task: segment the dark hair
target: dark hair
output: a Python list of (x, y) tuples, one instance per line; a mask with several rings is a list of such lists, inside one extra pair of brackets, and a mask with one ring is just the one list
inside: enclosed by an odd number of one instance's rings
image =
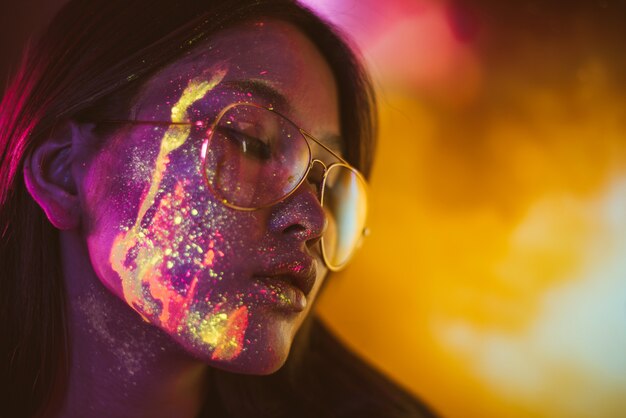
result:
[[(259, 16), (278, 18), (293, 23), (314, 42), (331, 67), (338, 85), (342, 136), (346, 139), (345, 157), (367, 175), (371, 168), (375, 134), (375, 108), (372, 90), (353, 52), (328, 25), (302, 6), (288, 0), (175, 0), (167, 1), (127, 0), (74, 0), (64, 7), (38, 42), (29, 48), (1, 103), (0, 125), (0, 310), (2, 329), (0, 352), (6, 365), (1, 371), (2, 407), (13, 406), (12, 416), (46, 415), (55, 412), (65, 392), (69, 366), (65, 292), (60, 263), (58, 233), (26, 190), (21, 172), (25, 157), (46, 138), (58, 121), (106, 111), (118, 102), (126, 103), (143, 80), (220, 29)], [(211, 374), (213, 399), (207, 400), (213, 414), (221, 407), (223, 416), (325, 416), (432, 416), (421, 404), (348, 352), (315, 317), (310, 316), (300, 330), (287, 363), (279, 372), (269, 376), (244, 376), (215, 371)]]

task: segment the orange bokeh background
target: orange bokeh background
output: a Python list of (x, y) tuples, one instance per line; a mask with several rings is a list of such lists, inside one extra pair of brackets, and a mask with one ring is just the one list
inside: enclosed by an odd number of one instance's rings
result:
[(470, 2), (425, 0), (365, 1), (307, 1), (353, 37), (363, 52), (374, 77), (380, 99), (381, 133), (378, 158), (372, 182), (372, 235), (351, 267), (333, 280), (320, 305), (323, 317), (349, 345), (447, 417), (626, 417), (626, 104), (626, 59), (623, 54), (625, 4), (611, 1), (561, 4), (534, 2), (515, 4), (487, 1)]

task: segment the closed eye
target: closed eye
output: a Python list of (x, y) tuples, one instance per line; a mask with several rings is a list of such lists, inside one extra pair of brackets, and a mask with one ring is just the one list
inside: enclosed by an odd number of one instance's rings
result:
[(236, 146), (246, 157), (253, 158), (260, 160), (270, 160), (272, 153), (270, 144), (256, 137), (229, 127), (222, 126), (218, 128), (219, 132)]

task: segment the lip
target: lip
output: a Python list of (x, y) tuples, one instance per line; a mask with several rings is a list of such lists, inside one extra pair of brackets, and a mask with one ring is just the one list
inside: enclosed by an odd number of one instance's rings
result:
[(303, 255), (299, 257), (291, 257), (281, 260), (274, 258), (268, 261), (273, 264), (259, 270), (254, 276), (271, 279), (275, 278), (284, 280), (301, 290), (304, 295), (308, 296), (314, 286), (316, 278), (316, 264), (313, 258)]
[(293, 312), (301, 312), (305, 310), (308, 301), (301, 289), (294, 285), (290, 279), (284, 276), (280, 277), (254, 277), (259, 286), (258, 292), (264, 296), (262, 299), (265, 303), (284, 311)]
[(274, 264), (265, 268), (253, 275), (253, 278), (264, 287), (269, 300), (278, 306), (295, 311), (301, 311), (305, 309), (307, 304), (307, 297), (310, 293), (315, 283), (317, 275), (315, 262), (312, 258), (304, 256), (304, 254), (300, 257), (291, 257), (280, 262), (277, 260), (272, 260)]

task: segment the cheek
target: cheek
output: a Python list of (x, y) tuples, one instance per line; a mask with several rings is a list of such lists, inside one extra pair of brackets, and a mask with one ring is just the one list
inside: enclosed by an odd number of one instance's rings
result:
[(218, 203), (207, 189), (199, 169), (198, 150), (192, 147), (181, 148), (166, 154), (154, 152), (155, 156), (146, 153), (144, 147), (112, 153), (129, 157), (115, 167), (105, 164), (96, 165), (91, 178), (95, 179), (106, 171), (117, 175), (108, 177), (97, 192), (91, 192), (88, 199), (94, 209), (93, 226), (88, 239), (93, 264), (103, 283), (148, 321), (172, 335), (184, 345), (209, 354), (211, 359), (228, 360), (238, 357), (244, 345), (244, 337), (249, 323), (251, 282), (249, 278), (255, 247), (265, 233), (260, 215), (231, 210)]
[[(220, 344), (220, 336), (228, 333), (224, 329), (234, 316), (239, 327), (245, 325), (246, 313), (227, 292), (228, 288), (225, 284), (233, 281), (235, 270), (230, 264), (227, 255), (232, 252), (228, 239), (222, 232), (229, 222), (207, 200), (196, 196), (204, 190), (189, 191), (192, 187), (199, 187), (193, 181), (172, 179), (173, 185), (166, 187), (153, 198), (148, 193), (146, 197), (154, 202), (141, 211), (132, 225), (118, 234), (113, 241), (109, 260), (112, 268), (120, 277), (124, 300), (144, 317), (169, 333), (188, 335), (199, 344), (208, 344), (215, 350)], [(218, 291), (220, 302), (215, 303)]]

